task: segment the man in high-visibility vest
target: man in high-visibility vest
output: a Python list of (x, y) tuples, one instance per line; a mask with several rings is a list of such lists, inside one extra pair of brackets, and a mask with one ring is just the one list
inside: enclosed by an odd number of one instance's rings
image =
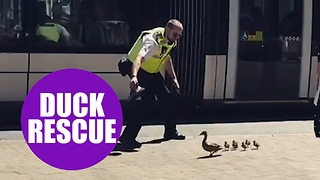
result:
[(45, 8), (45, 4), (46, 3), (42, 2), (38, 5), (43, 7), (39, 9), (43, 11), (39, 11), (38, 20), (39, 25), (36, 30), (36, 36), (39, 38), (40, 42), (45, 44), (43, 45), (67, 46), (72, 46), (71, 40), (71, 36), (67, 29), (61, 24), (61, 21), (66, 19), (62, 17), (63, 12), (62, 8), (62, 4), (59, 2), (54, 4), (53, 9), (53, 19), (51, 19), (46, 15)]
[(72, 46), (71, 41), (70, 35), (66, 28), (59, 24), (54, 22), (48, 22), (42, 25), (37, 28), (36, 35), (39, 36), (43, 37), (48, 43), (52, 43), (56, 44), (60, 46)]
[(127, 56), (127, 58), (132, 64), (131, 80), (130, 85), (131, 90), (135, 91), (137, 87), (141, 86), (146, 89), (141, 95), (142, 107), (140, 108), (141, 112), (140, 116), (136, 117), (135, 120), (130, 121), (119, 140), (124, 147), (133, 148), (140, 148), (142, 144), (135, 140), (141, 128), (143, 121), (148, 117), (148, 113), (150, 113), (150, 107), (155, 100), (155, 96), (159, 99), (162, 105), (162, 115), (164, 115), (165, 126), (164, 137), (165, 140), (176, 139), (184, 140), (186, 136), (180, 135), (176, 129), (176, 123), (173, 118), (174, 112), (173, 98), (170, 92), (164, 83), (164, 79), (159, 71), (164, 67), (166, 71), (173, 80), (173, 84), (178, 93), (179, 92), (180, 86), (177, 78), (174, 69), (170, 54), (173, 48), (175, 48), (177, 44), (177, 40), (181, 37), (183, 30), (183, 26), (181, 22), (175, 19), (171, 19), (167, 24), (165, 28), (159, 27), (150, 30), (142, 31)]

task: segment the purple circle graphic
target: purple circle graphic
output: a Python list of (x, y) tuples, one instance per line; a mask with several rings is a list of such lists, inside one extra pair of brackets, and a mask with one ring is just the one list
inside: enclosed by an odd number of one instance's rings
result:
[(117, 144), (122, 128), (123, 117), (122, 116), (122, 109), (118, 97), (108, 83), (95, 74), (84, 70), (76, 69), (63, 69), (49, 74), (36, 83), (29, 92), (23, 104), (21, 115), (21, 124), (24, 137), (29, 147), (38, 158), (49, 165), (59, 169), (68, 170), (81, 170), (95, 165), (107, 157)]

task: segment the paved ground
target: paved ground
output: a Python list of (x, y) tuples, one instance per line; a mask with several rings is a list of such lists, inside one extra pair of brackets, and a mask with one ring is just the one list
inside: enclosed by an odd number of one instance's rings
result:
[[(63, 171), (51, 167), (39, 160), (30, 150), (23, 139), (20, 132), (0, 132), (0, 179), (44, 179), (48, 180), (53, 179), (129, 179), (150, 180), (148, 179), (160, 180), (164, 179), (169, 180), (199, 179), (240, 180), (250, 179), (261, 180), (318, 180), (320, 176), (320, 154), (319, 156), (320, 139), (316, 139), (313, 134), (313, 125), (312, 121), (297, 121), (293, 122), (275, 122), (253, 123), (221, 124), (181, 125), (177, 127), (181, 132), (187, 135), (186, 141), (170, 141), (159, 143), (153, 143), (145, 144), (136, 152), (114, 152), (104, 160), (95, 166), (81, 171)], [(234, 151), (220, 151), (213, 157), (208, 158), (208, 153), (202, 149), (201, 144), (203, 136), (199, 136), (200, 132), (204, 130), (208, 131), (208, 141), (222, 144), (225, 141), (231, 142), (233, 140), (240, 142), (246, 139), (258, 141), (262, 147), (258, 150), (247, 149), (243, 152), (241, 148)], [(144, 126), (139, 135), (140, 142), (147, 142), (162, 137), (163, 126)]]

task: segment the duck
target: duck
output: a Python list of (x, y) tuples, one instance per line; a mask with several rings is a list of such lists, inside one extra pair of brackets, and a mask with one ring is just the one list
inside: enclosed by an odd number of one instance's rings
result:
[(202, 142), (202, 148), (206, 151), (210, 152), (210, 156), (211, 156), (216, 152), (222, 149), (222, 148), (219, 144), (213, 143), (209, 144), (206, 142), (208, 134), (207, 131), (202, 131), (199, 136), (204, 135), (204, 138)]
[(245, 141), (244, 143), (243, 141), (241, 146), (244, 150), (245, 151), (247, 150), (245, 149), (249, 147), (247, 146), (249, 145), (245, 144)]
[(246, 139), (245, 144), (249, 146), (247, 147), (250, 147), (250, 142), (251, 141), (247, 140)]
[(228, 148), (228, 151), (230, 146), (227, 142), (226, 140), (224, 146), (226, 151)]
[(260, 146), (261, 145), (254, 140), (253, 143), (254, 146), (258, 149)]
[(237, 143), (234, 139), (232, 142), (233, 151), (234, 149), (235, 151), (238, 147), (238, 141)]

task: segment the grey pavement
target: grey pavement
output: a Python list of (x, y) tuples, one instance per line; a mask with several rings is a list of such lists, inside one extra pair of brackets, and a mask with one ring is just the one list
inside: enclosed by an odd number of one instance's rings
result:
[[(313, 132), (313, 121), (286, 121), (280, 122), (240, 123), (218, 124), (202, 124), (178, 125), (178, 130), (187, 136), (186, 140), (182, 141), (168, 141), (160, 143), (150, 144), (145, 144), (135, 152), (120, 152), (115, 151), (98, 164), (88, 169), (77, 171), (64, 171), (53, 168), (39, 160), (31, 151), (26, 144), (20, 131), (10, 132), (0, 132), (0, 179), (111, 179), (149, 179), (159, 180), (166, 179), (172, 179), (176, 180), (185, 179), (207, 179), (232, 180), (236, 179), (241, 180), (249, 179), (266, 180), (318, 180), (320, 177), (320, 157), (318, 147), (320, 147), (320, 139), (315, 138)], [(208, 157), (209, 153), (202, 149), (201, 144), (203, 137), (198, 135), (205, 129), (208, 133), (208, 143), (213, 142), (221, 144), (225, 141), (231, 142), (233, 140), (240, 142), (246, 140), (256, 140), (262, 145), (257, 151), (250, 148), (245, 151), (240, 148), (234, 151), (218, 151), (214, 157)], [(163, 126), (158, 125), (156, 126), (145, 126), (141, 129), (138, 140), (142, 142), (148, 142), (162, 137), (163, 131)]]

